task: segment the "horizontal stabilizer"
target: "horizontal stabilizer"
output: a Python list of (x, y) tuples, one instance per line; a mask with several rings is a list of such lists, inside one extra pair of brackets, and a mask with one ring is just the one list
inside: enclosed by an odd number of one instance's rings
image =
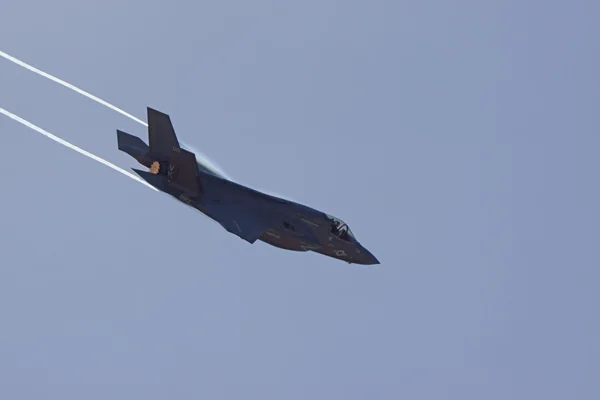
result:
[(133, 171), (143, 179), (151, 185), (157, 188), (162, 190), (163, 184), (162, 178), (163, 180), (163, 178), (158, 175), (153, 174), (147, 171), (137, 170), (139, 169), (132, 168)]
[(135, 158), (139, 162), (144, 165), (149, 166), (151, 161), (148, 157), (149, 149), (148, 145), (142, 141), (139, 137), (117, 130), (118, 148), (120, 150)]
[(147, 144), (143, 142), (143, 140), (136, 136), (117, 130), (118, 145), (118, 149), (128, 153), (140, 151), (146, 153), (150, 150)]

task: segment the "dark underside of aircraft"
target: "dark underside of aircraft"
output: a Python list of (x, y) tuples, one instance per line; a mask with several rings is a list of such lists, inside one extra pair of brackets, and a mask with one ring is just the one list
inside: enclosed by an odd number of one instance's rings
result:
[(296, 251), (312, 251), (351, 263), (369, 265), (380, 263), (375, 256), (361, 245), (345, 222), (330, 215), (304, 205), (263, 193), (229, 180), (201, 160), (197, 160), (195, 154), (180, 145), (168, 115), (148, 107), (148, 145), (136, 136), (117, 130), (118, 149), (132, 156), (149, 171), (132, 169), (151, 185), (212, 218), (230, 232), (250, 243), (260, 240), (271, 245), (284, 249)]

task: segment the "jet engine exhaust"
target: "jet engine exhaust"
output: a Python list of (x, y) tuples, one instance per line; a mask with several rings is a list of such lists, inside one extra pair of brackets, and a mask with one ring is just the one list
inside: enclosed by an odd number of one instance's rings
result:
[(160, 163), (156, 161), (154, 162), (153, 162), (150, 168), (150, 171), (151, 173), (156, 175), (157, 174), (160, 172)]

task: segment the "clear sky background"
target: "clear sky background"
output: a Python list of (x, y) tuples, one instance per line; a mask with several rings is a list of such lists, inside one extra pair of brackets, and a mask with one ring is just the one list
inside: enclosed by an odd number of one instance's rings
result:
[[(600, 292), (600, 192), (599, 188), (600, 104), (598, 1), (255, 1), (185, 2), (181, 1), (4, 1), (0, 13), (0, 49), (80, 87), (145, 120), (146, 105), (170, 114), (180, 139), (205, 153), (238, 182), (296, 200), (342, 218), (383, 264), (373, 267), (352, 266), (320, 255), (288, 252), (260, 243), (249, 245), (199, 214), (0, 115), (1, 180), (0, 215), (0, 398), (7, 399), (472, 399), (600, 399)], [(116, 128), (147, 138), (144, 126), (0, 58), (0, 106), (125, 168), (138, 165), (117, 149)]]

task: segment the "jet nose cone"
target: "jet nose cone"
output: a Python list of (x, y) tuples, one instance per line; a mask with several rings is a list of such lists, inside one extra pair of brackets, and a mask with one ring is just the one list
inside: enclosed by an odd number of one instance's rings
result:
[(366, 249), (364, 249), (363, 256), (361, 259), (361, 264), (366, 265), (373, 265), (380, 264), (379, 260), (369, 251)]
[(369, 260), (368, 258), (368, 262), (365, 262), (365, 265), (375, 265), (380, 264), (380, 262), (375, 256), (371, 254)]

